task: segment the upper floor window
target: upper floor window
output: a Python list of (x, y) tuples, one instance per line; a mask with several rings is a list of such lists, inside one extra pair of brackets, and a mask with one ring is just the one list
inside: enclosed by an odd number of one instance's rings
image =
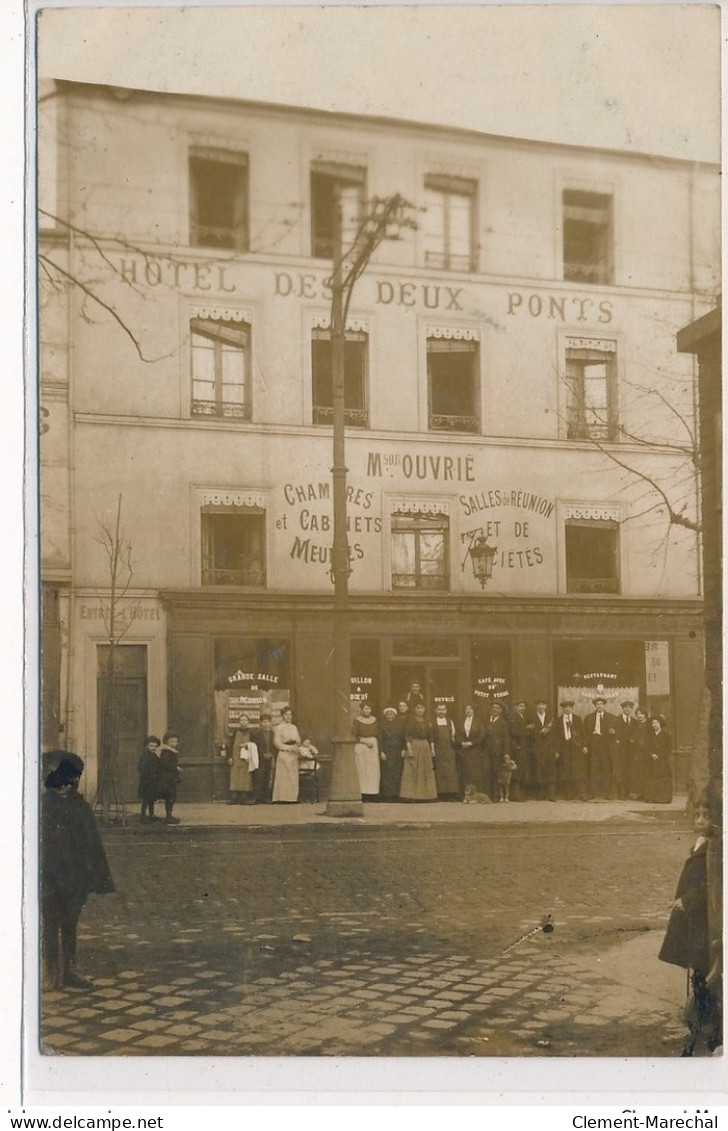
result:
[(566, 364), (567, 401), (566, 405), (567, 435), (568, 439), (588, 439), (610, 441), (615, 439), (617, 433), (616, 410), (616, 342), (607, 340), (567, 339)]
[(451, 270), (475, 270), (474, 209), (477, 185), (476, 181), (464, 178), (439, 175), (428, 175), (425, 179), (425, 209), (421, 222), (423, 234), (426, 265)]
[(395, 512), (391, 519), (391, 564), (393, 589), (447, 590), (449, 586), (449, 520), (446, 515), (438, 514), (412, 513), (400, 514)]
[(363, 216), (366, 180), (366, 168), (322, 161), (313, 163), (311, 171), (311, 199), (312, 255), (317, 258), (329, 259), (333, 257), (336, 212), (337, 203), (341, 210), (341, 232), (342, 246), (345, 250), (353, 241)]
[(597, 284), (611, 284), (613, 280), (612, 247), (613, 242), (612, 219), (612, 199), (610, 195), (580, 190), (566, 189), (563, 193), (563, 248), (564, 280)]
[[(344, 409), (345, 423), (350, 426), (368, 427), (367, 384), (367, 333), (346, 330), (344, 347)], [(333, 420), (333, 373), (331, 336), (328, 330), (317, 329), (312, 331), (312, 378), (313, 424), (331, 424)]]
[(192, 375), (192, 411), (194, 415), (240, 418), (246, 420), (251, 419), (250, 374), (250, 326), (244, 322), (195, 318), (190, 324)]
[(478, 399), (479, 345), (478, 341), (428, 337), (427, 343), (428, 399), (428, 429), (456, 432), (477, 432), (479, 428)]
[(567, 593), (610, 593), (615, 594), (620, 592), (619, 542), (619, 524), (615, 521), (595, 519), (568, 519), (565, 528), (565, 549), (567, 584)]
[(202, 528), (202, 585), (226, 585), (264, 587), (266, 583), (265, 566), (265, 512), (257, 508), (250, 508), (245, 512), (241, 512), (232, 507), (204, 508), (201, 516)]
[(189, 158), (190, 188), (190, 246), (248, 250), (248, 164), (246, 154), (221, 149), (197, 147), (191, 150)]

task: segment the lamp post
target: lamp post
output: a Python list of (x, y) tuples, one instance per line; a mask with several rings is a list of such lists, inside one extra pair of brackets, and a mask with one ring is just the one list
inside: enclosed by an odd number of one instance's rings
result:
[(348, 582), (350, 569), (347, 527), (345, 440), (345, 391), (344, 368), (345, 346), (345, 311), (342, 255), (342, 225), (340, 192), (335, 192), (331, 322), (333, 446), (333, 538), (331, 572), (334, 588), (334, 621), (332, 663), (334, 750), (331, 786), (326, 812), (329, 817), (363, 817), (363, 807), (354, 752), (354, 741), (351, 730), (350, 691), (350, 646)]
[(374, 198), (360, 221), (351, 246), (343, 250), (340, 184), (336, 184), (334, 195), (334, 210), (331, 328), (333, 447), (333, 536), (331, 574), (334, 585), (333, 649), (331, 655), (333, 700), (334, 752), (330, 793), (325, 814), (334, 817), (359, 817), (364, 814), (354, 754), (354, 740), (351, 732), (349, 595), (348, 584), (350, 565), (347, 531), (347, 516), (345, 442), (345, 380), (344, 365), (346, 318), (355, 283), (365, 269), (374, 251), (384, 239), (397, 238), (402, 226), (415, 227), (414, 221), (405, 214), (410, 207), (399, 194), (385, 198)]

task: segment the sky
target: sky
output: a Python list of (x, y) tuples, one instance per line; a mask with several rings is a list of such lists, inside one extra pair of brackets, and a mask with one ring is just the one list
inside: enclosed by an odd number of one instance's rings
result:
[(426, 121), (508, 135), (705, 160), (718, 160), (720, 139), (720, 8), (705, 4), (558, 4), (324, 5), (217, 5), (126, 7), (67, 3), (43, 9), (38, 22), (38, 72), (44, 76), (161, 90), (192, 92)]

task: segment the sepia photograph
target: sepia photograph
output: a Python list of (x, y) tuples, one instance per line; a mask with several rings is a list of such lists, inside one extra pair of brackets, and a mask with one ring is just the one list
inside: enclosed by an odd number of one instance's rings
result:
[(613, 1080), (618, 1061), (721, 1058), (723, 989), (721, 258), (721, 8), (706, 4), (265, 6), (36, 4), (29, 19), (30, 313), (35, 343), (25, 390), (39, 437), (29, 471), (36, 476), (38, 562), (28, 598), (38, 605), (37, 721), (29, 709), (28, 800), (31, 921), (25, 939), (29, 1037), (37, 1078), (97, 1059), (180, 1058), (276, 1058), (282, 1081), (300, 1058), (360, 1058), (436, 1062), (440, 1081), (462, 1061), (550, 1067), (573, 1059), (572, 1076), (604, 1058)]

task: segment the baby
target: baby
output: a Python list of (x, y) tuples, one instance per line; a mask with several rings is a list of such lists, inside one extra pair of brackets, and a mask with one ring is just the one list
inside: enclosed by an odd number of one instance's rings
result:
[(316, 769), (316, 761), (319, 751), (311, 742), (310, 738), (305, 738), (302, 742), (299, 748), (299, 768), (304, 769)]

